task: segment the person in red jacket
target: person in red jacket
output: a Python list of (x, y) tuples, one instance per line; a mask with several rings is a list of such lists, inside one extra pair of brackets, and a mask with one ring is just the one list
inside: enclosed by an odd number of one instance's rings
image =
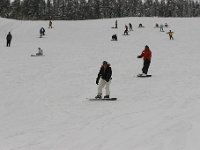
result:
[(139, 58), (143, 58), (144, 61), (142, 71), (143, 74), (141, 75), (146, 76), (148, 72), (148, 71), (151, 61), (152, 53), (150, 49), (149, 50), (149, 46), (146, 45), (144, 50), (142, 51), (141, 55), (137, 56)]

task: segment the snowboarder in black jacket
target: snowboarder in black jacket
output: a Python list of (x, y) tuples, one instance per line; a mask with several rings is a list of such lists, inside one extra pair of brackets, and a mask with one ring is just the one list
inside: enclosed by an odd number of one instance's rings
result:
[[(106, 92), (106, 96), (105, 94), (104, 98), (109, 98), (110, 96), (110, 89), (109, 89), (111, 82), (112, 70), (109, 63), (107, 61), (103, 61), (103, 63), (98, 74), (98, 77), (96, 79), (96, 84), (99, 85), (98, 89), (98, 93), (96, 97), (94, 98), (102, 98), (102, 90), (105, 86)], [(100, 83), (99, 81), (100, 79)]]
[(10, 47), (12, 38), (12, 36), (10, 32), (7, 34), (6, 40), (7, 38), (7, 47)]

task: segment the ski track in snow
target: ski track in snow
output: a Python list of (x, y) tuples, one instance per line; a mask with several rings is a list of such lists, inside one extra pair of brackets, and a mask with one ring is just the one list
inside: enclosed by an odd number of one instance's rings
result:
[[(200, 55), (199, 50), (200, 45), (198, 38), (200, 33), (198, 29), (200, 24), (199, 18), (118, 18), (118, 29), (111, 29), (116, 19), (107, 19), (80, 21), (53, 21), (53, 29), (48, 29), (48, 21), (19, 21), (0, 18), (0, 104), (0, 149), (6, 150), (122, 150), (196, 150), (200, 148), (198, 140), (200, 136), (200, 113), (199, 109), (200, 103), (199, 59)], [(118, 101), (88, 101), (86, 97), (95, 97), (97, 90), (95, 79), (103, 60), (110, 62), (113, 70), (113, 78), (111, 86), (111, 97), (117, 97)], [(142, 60), (137, 58), (143, 49), (145, 45), (149, 45), (153, 53), (152, 62), (149, 71), (153, 76), (147, 79), (140, 79), (135, 76), (141, 72)], [(13, 35), (13, 40), (10, 48), (5, 47), (5, 36), (10, 30)], [(133, 23), (133, 29), (128, 36), (123, 36), (124, 24)], [(156, 23), (161, 24), (167, 22), (170, 28), (165, 28), (165, 33), (154, 27)], [(36, 53), (39, 46), (44, 50), (45, 57), (29, 57)], [(39, 30), (42, 26), (46, 28), (46, 34), (44, 38), (39, 38)], [(167, 33), (171, 29), (174, 33), (174, 41), (169, 41)], [(110, 41), (113, 34), (118, 34), (118, 42)], [(139, 23), (143, 24), (146, 28), (138, 28)]]

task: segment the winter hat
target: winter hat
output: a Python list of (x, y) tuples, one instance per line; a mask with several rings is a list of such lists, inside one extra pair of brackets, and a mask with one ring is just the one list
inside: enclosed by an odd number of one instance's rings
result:
[(146, 44), (145, 49), (149, 49), (149, 46), (147, 45)]
[(109, 63), (107, 61), (102, 61), (104, 62), (101, 64), (106, 65)]

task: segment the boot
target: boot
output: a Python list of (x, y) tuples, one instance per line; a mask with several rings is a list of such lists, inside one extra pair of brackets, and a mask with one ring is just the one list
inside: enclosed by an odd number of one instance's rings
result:
[(104, 96), (104, 98), (110, 98), (109, 95), (105, 95), (107, 96)]
[(100, 95), (95, 96), (96, 99), (101, 99), (103, 97)]

